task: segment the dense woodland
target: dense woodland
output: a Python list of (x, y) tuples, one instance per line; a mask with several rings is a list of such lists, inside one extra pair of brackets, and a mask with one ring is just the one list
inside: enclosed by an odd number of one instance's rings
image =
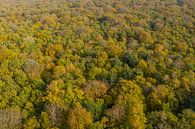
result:
[(195, 0), (0, 0), (0, 129), (195, 129)]

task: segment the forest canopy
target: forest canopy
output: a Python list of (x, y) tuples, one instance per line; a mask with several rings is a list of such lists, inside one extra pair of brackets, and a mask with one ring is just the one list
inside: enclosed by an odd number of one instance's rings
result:
[(0, 0), (0, 129), (195, 129), (195, 0)]

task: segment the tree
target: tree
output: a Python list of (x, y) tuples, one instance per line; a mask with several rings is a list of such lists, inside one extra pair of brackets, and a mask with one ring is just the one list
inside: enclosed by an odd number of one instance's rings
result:
[(38, 122), (36, 117), (34, 117), (36, 116), (32, 117), (25, 121), (27, 122), (25, 123), (23, 128), (26, 129), (36, 129), (40, 128), (40, 124)]
[(11, 109), (0, 110), (0, 129), (20, 129), (22, 126), (22, 114), (18, 109), (10, 108)]
[[(119, 85), (120, 87), (119, 94), (115, 102), (115, 105), (111, 111), (114, 110), (121, 112), (121, 116), (113, 115), (112, 116), (109, 112), (108, 114), (110, 117), (110, 122), (114, 122), (115, 123), (109, 123), (111, 127), (116, 126), (116, 124), (115, 122), (120, 121), (122, 121), (122, 124), (119, 125), (123, 127), (124, 128), (143, 129), (147, 126), (145, 125), (146, 121), (146, 118), (144, 113), (145, 109), (144, 101), (144, 97), (142, 94), (141, 89), (138, 85), (131, 81), (124, 80), (120, 80)], [(115, 116), (114, 118), (112, 117)]]
[(92, 119), (91, 113), (85, 110), (87, 109), (83, 108), (80, 104), (76, 104), (76, 106), (72, 109), (69, 111), (68, 119), (67, 117), (67, 123), (70, 129), (85, 129), (85, 128), (89, 127), (93, 120)]
[(171, 112), (160, 111), (158, 112), (153, 112), (149, 113), (147, 117), (148, 119), (148, 127), (146, 128), (150, 129), (157, 128), (163, 128), (172, 129), (181, 128), (177, 126), (178, 120), (178, 118)]
[(101, 97), (105, 94), (106, 94), (106, 91), (107, 93), (109, 87), (108, 86), (106, 83), (99, 81), (95, 81), (96, 80), (92, 81), (89, 81), (86, 86), (85, 88), (84, 86), (84, 90), (86, 97), (87, 98), (91, 98), (95, 99)]
[(146, 31), (142, 29), (138, 29), (137, 36), (138, 34), (138, 40), (143, 43), (153, 43), (154, 41), (151, 35), (151, 33)]
[(129, 65), (130, 67), (134, 68), (138, 63), (138, 58), (136, 54), (136, 53), (133, 52), (133, 51), (129, 51), (125, 53), (123, 57), (123, 61)]
[(184, 109), (181, 114), (179, 114), (180, 119), (179, 123), (179, 127), (182, 128), (190, 129), (195, 127), (195, 114), (193, 110), (189, 109)]
[(46, 105), (45, 108), (46, 111), (48, 115), (51, 125), (51, 127), (63, 127), (65, 122), (65, 118), (64, 111), (65, 110), (64, 107), (61, 106), (57, 104), (53, 103), (50, 103)]
[(173, 108), (177, 106), (178, 106), (178, 102), (173, 91), (172, 90), (167, 87), (169, 86), (163, 85), (158, 85), (158, 86), (154, 88), (151, 92), (149, 96), (150, 98), (150, 108), (152, 109), (161, 110), (159, 109), (169, 110), (169, 111)]
[(42, 71), (44, 67), (43, 65), (38, 63), (37, 61), (33, 60), (27, 60), (23, 66), (23, 68), (26, 73), (29, 77), (30, 78), (35, 79), (39, 79)]

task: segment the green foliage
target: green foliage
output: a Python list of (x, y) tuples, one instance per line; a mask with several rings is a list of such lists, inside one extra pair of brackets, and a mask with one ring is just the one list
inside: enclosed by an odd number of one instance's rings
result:
[(171, 112), (167, 112), (162, 111), (158, 112), (151, 112), (148, 116), (148, 129), (159, 128), (164, 128), (173, 129), (177, 129), (178, 118), (173, 114)]
[(99, 0), (0, 0), (0, 129), (15, 129), (19, 128), (28, 129), (134, 129), (191, 129), (195, 128), (194, 112), (195, 108), (195, 20), (195, 0)]

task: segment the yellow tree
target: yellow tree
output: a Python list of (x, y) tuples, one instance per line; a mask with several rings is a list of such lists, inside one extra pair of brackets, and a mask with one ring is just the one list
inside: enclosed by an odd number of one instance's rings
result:
[[(120, 108), (119, 112), (124, 113), (119, 115), (125, 116), (122, 118), (124, 118), (122, 126), (125, 128), (140, 129), (144, 129), (146, 126), (146, 118), (144, 112), (145, 108), (144, 101), (144, 97), (141, 91), (141, 88), (134, 82), (133, 81), (121, 80), (119, 83), (121, 87), (120, 86), (119, 95), (115, 103), (117, 106), (118, 104)], [(118, 119), (118, 118), (119, 117), (115, 118)], [(112, 107), (115, 108), (117, 107)], [(124, 107), (121, 107), (122, 106)], [(123, 110), (125, 111), (122, 111)]]
[(85, 129), (90, 126), (90, 125), (92, 122), (92, 116), (90, 112), (89, 112), (78, 103), (77, 103), (75, 107), (74, 108), (70, 110), (69, 115), (67, 121), (67, 123), (70, 129)]

